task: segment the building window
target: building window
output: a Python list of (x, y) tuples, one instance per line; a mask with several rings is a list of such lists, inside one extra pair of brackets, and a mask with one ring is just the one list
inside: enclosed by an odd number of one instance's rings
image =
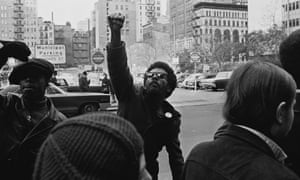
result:
[(293, 2), (292, 6), (292, 10), (295, 10), (295, 2)]

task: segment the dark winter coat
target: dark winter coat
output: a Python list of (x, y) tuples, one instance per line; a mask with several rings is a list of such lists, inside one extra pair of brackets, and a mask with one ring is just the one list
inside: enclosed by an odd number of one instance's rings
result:
[(132, 77), (127, 64), (127, 58), (125, 50), (125, 44), (124, 42), (120, 48), (111, 48), (108, 44), (108, 66), (112, 84), (119, 103), (118, 114), (131, 122), (132, 122), (144, 139), (145, 157), (146, 159), (147, 169), (154, 179), (157, 179), (158, 171), (159, 171), (157, 159), (159, 151), (160, 152), (164, 146), (169, 154), (169, 160), (172, 173), (174, 180), (180, 179), (182, 173), (183, 163), (183, 158), (178, 137), (180, 130), (180, 114), (165, 100), (162, 105), (163, 113), (159, 114), (155, 111), (152, 111), (153, 107), (150, 102), (146, 100), (143, 87), (138, 87), (134, 86)]
[(79, 87), (82, 92), (87, 92), (89, 89), (90, 80), (87, 79), (87, 76), (82, 74), (81, 76), (80, 74), (79, 81)]
[(232, 125), (225, 125), (218, 130), (213, 141), (201, 143), (193, 148), (186, 161), (184, 169), (184, 180), (198, 180), (202, 179), (217, 180), (299, 180), (296, 174), (290, 170), (282, 163), (277, 160), (272, 150), (261, 138), (249, 131), (240, 127)]
[(32, 179), (32, 175), (34, 166), (35, 159), (38, 151), (41, 145), (47, 136), (54, 125), (66, 118), (63, 114), (56, 110), (52, 103), (48, 98), (49, 113), (42, 119), (35, 124), (32, 122), (27, 120), (28, 117), (24, 108), (22, 104), (22, 98), (19, 96), (10, 94), (7, 96), (0, 96), (0, 179), (3, 179), (5, 177), (10, 180), (27, 180)]
[(296, 102), (297, 102), (294, 109), (294, 122), (292, 128), (287, 137), (281, 140), (279, 140), (278, 144), (283, 148), (286, 153), (287, 153), (288, 157), (286, 161), (286, 165), (291, 169), (300, 177), (300, 147), (298, 143), (299, 143), (300, 133), (300, 91), (298, 88), (297, 93)]

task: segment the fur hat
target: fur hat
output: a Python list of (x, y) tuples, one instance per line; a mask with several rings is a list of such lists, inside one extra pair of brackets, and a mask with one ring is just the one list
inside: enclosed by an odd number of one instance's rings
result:
[(56, 180), (61, 179), (80, 180), (84, 179), (95, 180), (93, 179), (111, 180), (124, 179), (137, 180), (139, 175), (139, 170), (140, 158), (143, 153), (143, 143), (142, 139), (134, 127), (127, 121), (117, 115), (105, 113), (92, 113), (75, 117), (58, 124), (52, 131), (42, 146), (38, 155), (35, 166), (34, 175), (34, 180)]
[(19, 84), (20, 81), (25, 77), (24, 75), (30, 74), (34, 74), (37, 76), (44, 75), (48, 81), (51, 77), (54, 72), (54, 68), (53, 64), (46, 60), (42, 59), (33, 58), (26, 62), (15, 67), (14, 68), (9, 77), (9, 80), (10, 84)]

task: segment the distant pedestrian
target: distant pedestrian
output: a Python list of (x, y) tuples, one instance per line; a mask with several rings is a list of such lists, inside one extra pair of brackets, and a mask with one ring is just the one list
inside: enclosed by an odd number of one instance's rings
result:
[(287, 168), (283, 163), (286, 158), (286, 154), (276, 142), (277, 139), (284, 138), (289, 132), (293, 124), (294, 112), (293, 108), (295, 103), (296, 85), (292, 77), (283, 69), (273, 64), (265, 62), (253, 61), (246, 64), (242, 65), (234, 71), (228, 84), (226, 93), (227, 95), (223, 110), (223, 114), (226, 120), (225, 124), (216, 131), (213, 141), (205, 142), (201, 143), (194, 147), (188, 156), (185, 163), (183, 180), (198, 180), (202, 179), (217, 180), (299, 180), (296, 174)]
[(145, 168), (145, 164), (142, 139), (133, 126), (122, 118), (112, 114), (94, 113), (79, 116), (72, 118), (59, 124), (53, 129), (41, 148), (36, 162), (33, 180), (82, 180), (86, 179), (95, 180), (152, 180)]
[(300, 134), (300, 90), (299, 92), (300, 86), (300, 51), (299, 53), (300, 45), (300, 30), (296, 30), (296, 31), (290, 34), (280, 45), (280, 60), (283, 68), (291, 74), (296, 82), (298, 91), (297, 89), (295, 110), (295, 114), (294, 123), (291, 131), (285, 139), (279, 141), (279, 143), (284, 149), (288, 156), (286, 163), (287, 166), (289, 167), (300, 176), (300, 148), (298, 145)]
[(10, 84), (17, 84), (20, 92), (20, 94), (14, 94), (0, 95), (0, 179), (19, 180), (31, 180), (35, 161), (37, 153), (41, 145), (46, 138), (52, 127), (62, 120), (67, 118), (55, 108), (51, 100), (45, 96), (46, 89), (55, 67), (48, 61), (41, 59), (28, 59), (30, 52), (29, 48), (25, 44), (25, 43), (13, 41), (14, 42), (5, 42), (4, 46), (0, 50), (0, 67), (7, 62), (8, 57), (13, 57), (24, 62), (24, 63), (14, 67), (9, 77)]
[(81, 92), (87, 92), (89, 90), (90, 80), (89, 81), (87, 77), (87, 73), (85, 70), (83, 73), (79, 75), (79, 87)]
[(108, 88), (108, 93), (110, 93), (112, 99), (112, 103), (115, 103), (116, 102), (115, 93), (111, 82), (109, 78), (108, 78), (106, 73), (104, 73), (103, 76), (102, 80), (101, 78), (102, 84), (102, 86)]
[(175, 74), (171, 67), (166, 63), (162, 62), (156, 62), (149, 66), (145, 74), (143, 87), (136, 87), (133, 82), (133, 78), (129, 70), (125, 48), (125, 43), (121, 41), (121, 31), (125, 18), (122, 14), (113, 14), (108, 17), (108, 20), (111, 31), (111, 42), (107, 47), (108, 63), (108, 67), (112, 84), (116, 94), (118, 102), (118, 114), (132, 123), (137, 129), (144, 139), (145, 157), (146, 159), (147, 169), (154, 180), (158, 179), (159, 168), (158, 157), (160, 151), (165, 147), (169, 156), (169, 164), (171, 169), (173, 180), (180, 180), (182, 173), (184, 161), (180, 145), (179, 137), (181, 120), (180, 119), (181, 115), (166, 99), (173, 93), (177, 83)]

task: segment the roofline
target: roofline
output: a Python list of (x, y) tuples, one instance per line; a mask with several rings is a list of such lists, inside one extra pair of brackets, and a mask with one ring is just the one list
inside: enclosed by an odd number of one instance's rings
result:
[(231, 10), (235, 10), (248, 11), (248, 5), (242, 5), (232, 4), (218, 3), (204, 2), (200, 2), (198, 3), (193, 6), (194, 10), (196, 10), (206, 8), (214, 9)]

